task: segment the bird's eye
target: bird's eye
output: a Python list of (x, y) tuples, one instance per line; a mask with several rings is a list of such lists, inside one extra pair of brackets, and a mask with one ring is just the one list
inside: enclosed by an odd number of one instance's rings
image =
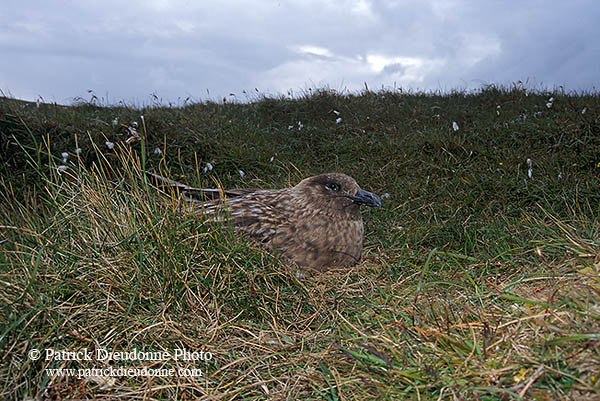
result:
[(327, 185), (326, 183), (326, 188), (330, 190), (337, 191), (339, 191), (340, 187), (337, 183), (328, 183)]

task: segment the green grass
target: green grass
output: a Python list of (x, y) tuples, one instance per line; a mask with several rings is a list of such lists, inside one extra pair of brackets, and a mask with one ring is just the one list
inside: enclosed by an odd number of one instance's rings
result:
[[(517, 86), (510, 88), (489, 87), (477, 93), (430, 94), (387, 92), (350, 95), (321, 90), (296, 99), (259, 98), (248, 104), (201, 103), (178, 107), (101, 107), (91, 102), (68, 107), (0, 98), (0, 394), (3, 399), (294, 399), (357, 400), (372, 399), (591, 400), (600, 397), (600, 99), (595, 93), (528, 92)], [(173, 194), (162, 193), (145, 181), (143, 169), (150, 169), (194, 186), (282, 187), (321, 172), (338, 171), (352, 175), (363, 188), (384, 196), (384, 208), (363, 210), (366, 232), (364, 258), (358, 266), (300, 278), (295, 270), (237, 237), (229, 228), (203, 221)], [(214, 355), (208, 361), (60, 361), (28, 358), (31, 349), (82, 350), (203, 351)], [(203, 377), (49, 377), (46, 369), (107, 367), (201, 368)], [(134, 120), (142, 138), (128, 141)], [(62, 152), (69, 152), (66, 170), (58, 171)], [(533, 179), (527, 177), (527, 158), (533, 161)]]

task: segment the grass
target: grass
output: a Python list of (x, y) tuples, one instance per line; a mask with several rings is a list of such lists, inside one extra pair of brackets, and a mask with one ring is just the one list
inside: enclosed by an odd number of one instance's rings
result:
[[(476, 93), (431, 94), (369, 91), (354, 95), (322, 90), (297, 98), (258, 98), (250, 103), (202, 103), (176, 107), (99, 106), (90, 102), (68, 107), (0, 99), (0, 283), (0, 395), (6, 400), (43, 399), (292, 399), (359, 400), (370, 399), (593, 400), (600, 396), (600, 116), (600, 100), (595, 93), (529, 92), (517, 86), (510, 88), (488, 87)], [(285, 186), (322, 171), (342, 171), (355, 177), (362, 187), (384, 196), (384, 208), (364, 210), (366, 233), (363, 261), (355, 267), (299, 279), (294, 270), (236, 236), (229, 228), (202, 221), (173, 194), (159, 192), (143, 179), (147, 168), (195, 186)], [(210, 353), (209, 360), (83, 361), (30, 359), (30, 350), (174, 352), (178, 349)], [(92, 374), (52, 376), (47, 369), (88, 369), (109, 367), (144, 369), (198, 368), (203, 376), (105, 377)], [(527, 158), (532, 160), (532, 178), (528, 178)]]

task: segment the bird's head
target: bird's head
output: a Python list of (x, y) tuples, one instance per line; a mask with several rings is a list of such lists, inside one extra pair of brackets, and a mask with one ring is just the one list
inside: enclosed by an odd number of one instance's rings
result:
[(345, 210), (349, 212), (358, 212), (359, 205), (364, 205), (374, 207), (381, 207), (382, 203), (381, 198), (375, 194), (361, 189), (354, 179), (347, 175), (339, 173), (328, 173), (306, 178), (293, 188), (299, 191), (309, 202), (313, 202), (321, 207), (332, 208), (339, 210)]

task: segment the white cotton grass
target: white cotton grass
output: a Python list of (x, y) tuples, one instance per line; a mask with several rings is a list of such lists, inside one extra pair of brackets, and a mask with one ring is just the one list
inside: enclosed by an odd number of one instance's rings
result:
[(114, 143), (110, 141), (106, 141), (105, 144), (108, 149), (111, 150), (113, 149), (115, 145)]
[(532, 159), (528, 158), (526, 161), (528, 168), (528, 170), (527, 175), (529, 179), (532, 179), (533, 177), (533, 163)]
[(79, 156), (81, 154), (82, 150), (82, 149), (78, 147), (79, 148), (74, 149), (74, 151), (75, 155)]
[(133, 142), (141, 140), (141, 138), (140, 134), (135, 127), (129, 126), (127, 126), (127, 129), (130, 135), (130, 137), (124, 142), (127, 144), (133, 143)]
[(551, 97), (548, 100), (547, 104), (546, 102), (546, 107), (549, 109), (553, 107), (554, 99), (555, 98)]
[(154, 154), (156, 155), (160, 155), (162, 154), (162, 150), (158, 147), (157, 146), (154, 150)]
[(66, 164), (69, 156), (69, 153), (67, 152), (62, 152), (61, 155), (63, 164)]
[(68, 169), (69, 168), (65, 165), (59, 165), (57, 168), (57, 173), (60, 175), (62, 175), (62, 172), (66, 172)]
[(203, 173), (205, 174), (213, 170), (213, 165), (209, 162), (207, 162), (203, 169)]
[(242, 179), (245, 175), (245, 172), (243, 170), (239, 169), (238, 172), (238, 173)]
[(342, 118), (340, 117), (339, 116), (336, 120), (336, 124), (338, 124), (342, 122)]
[(455, 121), (453, 121), (452, 126), (453, 131), (455, 131), (455, 132), (459, 130), (459, 126), (457, 122)]
[(587, 107), (584, 107), (581, 112), (582, 116), (583, 115), (587, 112)]
[(497, 116), (500, 116), (500, 111), (501, 107), (502, 106), (498, 105), (497, 104), (496, 111)]
[(297, 121), (295, 126), (293, 123), (292, 125), (288, 125), (288, 130), (291, 130), (295, 128), (296, 125), (298, 130), (302, 130), (304, 128), (304, 124), (300, 121)]

